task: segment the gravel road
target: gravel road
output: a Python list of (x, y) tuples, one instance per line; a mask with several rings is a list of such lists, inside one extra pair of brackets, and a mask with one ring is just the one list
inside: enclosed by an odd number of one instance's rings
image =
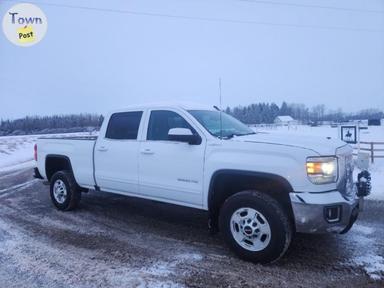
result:
[(261, 266), (241, 261), (227, 249), (219, 236), (209, 236), (206, 226), (207, 215), (202, 211), (145, 200), (92, 191), (83, 195), (80, 209), (70, 212), (59, 212), (51, 205), (48, 186), (32, 178), (32, 170), (26, 169), (0, 175), (0, 287), (347, 287), (384, 287), (384, 202), (367, 201), (364, 212), (352, 230), (347, 235), (296, 235), (288, 252), (277, 264)]

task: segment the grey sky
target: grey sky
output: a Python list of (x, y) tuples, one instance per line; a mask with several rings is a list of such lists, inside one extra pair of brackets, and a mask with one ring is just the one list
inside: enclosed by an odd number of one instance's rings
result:
[[(148, 101), (178, 100), (218, 104), (218, 78), (222, 77), (223, 97), (223, 107), (262, 101), (280, 103), (284, 101), (302, 103), (311, 106), (323, 102), (328, 108), (352, 111), (371, 107), (384, 109), (384, 0), (321, 0), (316, 1), (294, 0), (173, 0), (91, 1), (37, 0), (29, 2), (37, 4), (45, 13), (48, 20), (48, 30), (45, 38), (34, 47), (18, 47), (12, 44), (0, 32), (0, 118), (14, 118), (29, 115), (48, 115), (57, 113), (100, 112)], [(1, 18), (16, 1), (0, 1)], [(87, 9), (64, 7), (59, 5), (101, 8), (97, 9)], [(330, 9), (324, 7), (338, 7), (344, 9)]]

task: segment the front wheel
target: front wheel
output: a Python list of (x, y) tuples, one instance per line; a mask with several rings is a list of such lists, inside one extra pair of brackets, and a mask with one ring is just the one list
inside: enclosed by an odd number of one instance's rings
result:
[(59, 210), (66, 211), (75, 209), (78, 205), (81, 199), (81, 192), (74, 178), (73, 174), (69, 171), (59, 171), (54, 174), (51, 179), (50, 184), (50, 193), (51, 199), (53, 203)]
[(291, 241), (292, 235), (292, 226), (285, 212), (275, 200), (266, 194), (256, 191), (244, 191), (233, 195), (226, 200), (221, 209), (219, 222), (220, 228), (226, 242), (233, 251), (242, 258), (249, 261), (260, 263), (269, 263), (278, 260), (287, 250)]

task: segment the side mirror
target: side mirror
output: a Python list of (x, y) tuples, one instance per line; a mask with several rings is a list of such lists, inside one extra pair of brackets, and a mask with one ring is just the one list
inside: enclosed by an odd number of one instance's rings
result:
[(168, 135), (168, 139), (172, 141), (183, 142), (185, 142), (191, 145), (198, 145), (201, 143), (201, 139), (199, 135), (197, 135), (193, 134), (191, 130), (187, 128), (173, 128), (169, 130)]

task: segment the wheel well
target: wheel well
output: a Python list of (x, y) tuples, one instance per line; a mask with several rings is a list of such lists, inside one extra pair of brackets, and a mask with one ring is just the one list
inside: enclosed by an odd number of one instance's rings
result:
[(292, 187), (286, 179), (275, 174), (243, 171), (236, 171), (226, 170), (217, 172), (213, 175), (211, 180), (208, 199), (208, 205), (211, 223), (217, 223), (218, 217), (222, 206), (226, 199), (239, 192), (246, 190), (256, 190), (267, 194), (276, 200), (286, 212), (292, 222), (294, 218), (289, 193), (293, 191)]
[(47, 178), (49, 182), (51, 178), (56, 172), (65, 170), (68, 171), (72, 171), (70, 160), (68, 157), (59, 155), (48, 155), (46, 158), (45, 166)]

